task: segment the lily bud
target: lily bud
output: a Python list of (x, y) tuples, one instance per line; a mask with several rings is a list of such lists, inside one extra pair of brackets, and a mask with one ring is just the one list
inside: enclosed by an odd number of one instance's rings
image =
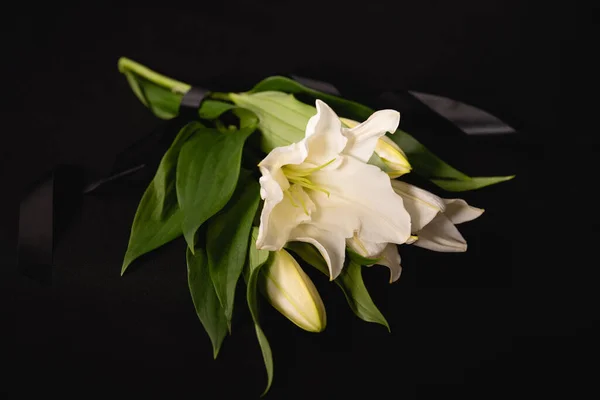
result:
[(385, 171), (392, 179), (403, 175), (410, 172), (412, 168), (405, 154), (397, 144), (387, 136), (381, 136), (376, 145), (375, 152), (381, 159), (387, 168)]
[[(397, 144), (387, 136), (381, 136), (377, 142), (374, 153), (380, 160), (380, 162), (373, 162), (388, 174), (393, 179), (410, 172), (412, 168), (405, 154)], [(339, 118), (345, 126), (351, 129), (359, 124), (359, 122), (344, 118)]]
[(285, 250), (274, 252), (272, 261), (261, 269), (260, 288), (272, 305), (281, 313), (300, 328), (310, 332), (322, 332), (326, 326), (326, 311), (322, 300), (313, 283), (293, 257)]

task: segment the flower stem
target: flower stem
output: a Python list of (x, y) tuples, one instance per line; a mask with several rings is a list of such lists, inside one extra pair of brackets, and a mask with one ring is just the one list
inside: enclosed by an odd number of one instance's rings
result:
[[(118, 68), (121, 73), (128, 74), (133, 74), (145, 79), (159, 86), (167, 89), (174, 93), (184, 94), (190, 91), (191, 85), (181, 82), (158, 73), (132, 60), (125, 57), (121, 57), (118, 62)], [(222, 100), (232, 102), (232, 100), (229, 93), (215, 92), (211, 92), (209, 96), (211, 99)]]
[(126, 74), (131, 73), (135, 74), (159, 86), (166, 88), (175, 93), (184, 94), (189, 91), (191, 87), (189, 84), (175, 80), (160, 74), (130, 59), (123, 57), (121, 57), (118, 62), (118, 67), (119, 71)]
[(215, 92), (211, 92), (210, 94), (210, 98), (214, 99), (227, 101), (232, 102), (232, 100), (230, 94), (230, 93)]

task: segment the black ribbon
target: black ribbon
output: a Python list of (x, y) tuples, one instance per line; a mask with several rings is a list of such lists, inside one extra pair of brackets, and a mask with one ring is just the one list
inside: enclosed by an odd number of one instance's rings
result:
[(185, 113), (186, 114), (192, 112), (196, 116), (199, 109), (203, 101), (206, 99), (210, 92), (204, 88), (196, 87), (192, 87), (189, 91), (185, 93), (180, 104), (179, 113), (180, 116)]
[(66, 229), (71, 219), (77, 214), (81, 201), (81, 190), (83, 178), (83, 169), (73, 166), (60, 165), (29, 188), (21, 199), (19, 214), (19, 225), (17, 255), (17, 264), (20, 271), (25, 275), (44, 284), (50, 284), (52, 275), (53, 251), (58, 239)]
[[(394, 105), (396, 109), (402, 109), (404, 115), (418, 112), (426, 114), (426, 119), (431, 118), (432, 112), (448, 121), (465, 134), (470, 135), (509, 134), (517, 132), (505, 122), (485, 111), (460, 101), (441, 96), (414, 91), (400, 92), (385, 92), (371, 99), (370, 103)], [(312, 89), (333, 95), (340, 96), (340, 91), (332, 84), (309, 78), (293, 75), (293, 79)], [(415, 100), (419, 102), (423, 107), (415, 106)]]

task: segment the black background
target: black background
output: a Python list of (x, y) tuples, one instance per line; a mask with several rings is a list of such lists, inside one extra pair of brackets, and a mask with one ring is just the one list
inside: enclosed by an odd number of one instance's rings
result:
[[(115, 64), (124, 55), (176, 79), (216, 90), (244, 90), (267, 75), (293, 73), (331, 81), (347, 96), (361, 100), (384, 90), (415, 90), (443, 95), (482, 107), (518, 129), (519, 134), (508, 137), (452, 137), (440, 132), (422, 139), (445, 160), (473, 175), (518, 175), (514, 181), (462, 195), (469, 203), (487, 209), (483, 217), (460, 228), (470, 245), (465, 254), (436, 254), (418, 248), (402, 249), (404, 271), (401, 280), (390, 287), (386, 268), (367, 269), (363, 275), (376, 303), (389, 320), (393, 333), (354, 318), (338, 288), (310, 271), (328, 309), (328, 329), (321, 335), (305, 334), (268, 307), (263, 307), (264, 326), (275, 356), (275, 381), (268, 398), (416, 397), (424, 399), (455, 395), (489, 398), (497, 395), (528, 396), (554, 392), (558, 386), (572, 390), (591, 380), (598, 369), (582, 368), (598, 348), (592, 339), (597, 332), (594, 284), (583, 279), (574, 256), (568, 264), (558, 254), (560, 248), (573, 244), (583, 249), (594, 244), (583, 228), (596, 232), (597, 226), (573, 215), (585, 215), (581, 208), (572, 212), (574, 189), (566, 182), (544, 187), (548, 176), (558, 179), (568, 149), (551, 149), (560, 120), (561, 82), (574, 15), (565, 10), (536, 7), (523, 2), (416, 2), (327, 9), (323, 6), (267, 4), (207, 4), (198, 9), (56, 9), (6, 13), (3, 28), (3, 99), (0, 150), (1, 203), (0, 236), (2, 334), (0, 391), (25, 394), (32, 392), (91, 394), (101, 391), (115, 393), (189, 395), (199, 398), (256, 398), (266, 384), (261, 356), (244, 302), (238, 304), (231, 338), (227, 337), (218, 360), (213, 361), (210, 343), (195, 315), (187, 289), (183, 242), (179, 240), (145, 258), (125, 277), (118, 276), (131, 222), (143, 188), (133, 185), (85, 199), (80, 213), (57, 242), (52, 286), (45, 286), (20, 275), (14, 266), (19, 196), (29, 185), (60, 163), (83, 166), (89, 178), (109, 172), (117, 154), (152, 130), (160, 122), (137, 101)], [(586, 290), (570, 291), (570, 282), (585, 283)], [(571, 136), (575, 143), (587, 144), (587, 138)], [(536, 189), (545, 189), (547, 198), (540, 199)], [(417, 126), (410, 131), (420, 138)]]

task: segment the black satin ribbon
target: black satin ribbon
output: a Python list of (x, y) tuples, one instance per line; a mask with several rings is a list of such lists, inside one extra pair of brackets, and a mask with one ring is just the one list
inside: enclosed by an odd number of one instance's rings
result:
[(52, 276), (53, 251), (58, 239), (66, 229), (70, 221), (78, 212), (81, 202), (81, 190), (83, 179), (83, 172), (81, 168), (73, 166), (60, 165), (33, 185), (25, 193), (20, 203), (17, 255), (17, 266), (21, 273), (43, 284), (50, 284)]
[(198, 87), (191, 87), (189, 91), (185, 93), (180, 104), (179, 113), (180, 117), (184, 113), (193, 112), (195, 116), (203, 101), (207, 98), (210, 93), (207, 89), (202, 88)]
[[(373, 103), (377, 103), (394, 105), (405, 114), (410, 115), (409, 111), (418, 112), (420, 107), (415, 105), (413, 99), (415, 99), (427, 109), (421, 108), (420, 112), (426, 114), (426, 119), (431, 117), (432, 112), (448, 121), (466, 135), (512, 134), (517, 132), (505, 122), (485, 111), (463, 102), (442, 96), (413, 91), (407, 92), (385, 92), (371, 99)], [(330, 83), (300, 76), (292, 75), (293, 79), (312, 89), (336, 96), (341, 96), (340, 91)]]
[(22, 198), (19, 211), (19, 225), (17, 255), (17, 264), (21, 273), (42, 283), (49, 283), (52, 275), (53, 251), (54, 243), (54, 220), (55, 190), (54, 185), (57, 172), (53, 171), (30, 189)]
[(333, 95), (340, 96), (340, 92), (334, 85), (330, 83), (317, 80), (310, 78), (303, 77), (296, 75), (291, 75), (290, 77), (301, 84), (314, 90)]
[(515, 129), (491, 114), (478, 108), (456, 100), (441, 96), (423, 93), (414, 91), (410, 91), (409, 93), (432, 110), (452, 123), (467, 135), (515, 134)]

